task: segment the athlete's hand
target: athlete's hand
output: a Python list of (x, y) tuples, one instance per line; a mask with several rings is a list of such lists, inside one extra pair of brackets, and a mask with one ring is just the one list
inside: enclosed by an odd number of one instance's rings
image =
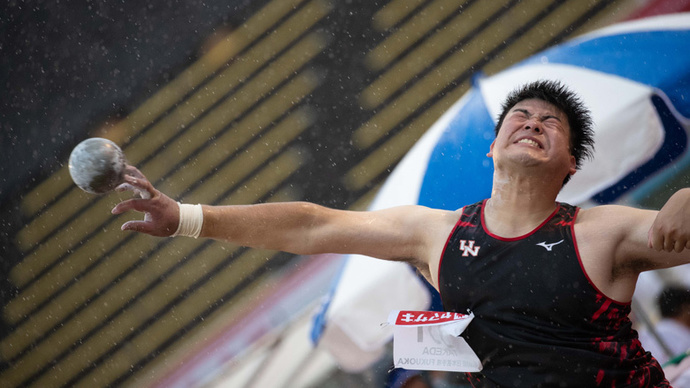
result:
[(120, 214), (128, 211), (133, 210), (145, 213), (144, 220), (130, 221), (123, 224), (121, 230), (130, 230), (161, 237), (170, 236), (176, 231), (179, 223), (179, 205), (171, 198), (157, 190), (139, 170), (132, 166), (127, 165), (125, 169), (124, 178), (124, 182), (115, 189), (120, 192), (127, 191), (132, 191), (141, 198), (135, 198), (124, 201), (115, 206), (112, 210), (112, 214)]
[(690, 189), (686, 188), (678, 191), (670, 198), (658, 213), (648, 233), (648, 246), (658, 251), (676, 252), (680, 252), (686, 249), (690, 249)]

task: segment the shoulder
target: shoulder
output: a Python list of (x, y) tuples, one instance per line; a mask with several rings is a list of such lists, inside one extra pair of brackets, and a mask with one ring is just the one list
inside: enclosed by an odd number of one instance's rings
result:
[(648, 239), (648, 232), (658, 212), (654, 211), (619, 205), (604, 205), (582, 210), (575, 224), (575, 233), (581, 250), (583, 254), (583, 260), (591, 259), (610, 264), (611, 279), (628, 276), (635, 279), (639, 272), (654, 268), (653, 260), (655, 253), (647, 247)]
[(462, 208), (455, 210), (448, 210), (432, 208), (420, 205), (402, 205), (400, 206), (392, 207), (380, 210), (375, 210), (375, 212), (387, 212), (405, 214), (410, 216), (421, 217), (451, 217), (457, 214), (458, 215), (462, 214)]
[[(630, 248), (634, 251), (646, 245), (648, 231), (655, 219), (657, 211), (641, 209), (619, 205), (602, 205), (586, 209), (581, 209), (576, 220), (575, 226), (578, 237), (592, 237), (609, 244), (614, 244), (614, 248)], [(617, 253), (626, 253), (627, 249), (623, 251), (616, 249)]]
[(644, 248), (642, 237), (646, 236), (646, 231), (641, 218), (642, 212), (638, 209), (617, 205), (603, 205), (580, 210), (577, 217), (574, 227), (578, 250), (584, 271), (596, 287), (607, 296), (618, 301), (629, 301), (632, 296), (637, 278), (637, 274), (646, 266), (634, 260), (637, 252)]
[(418, 205), (405, 208), (407, 209), (403, 210), (414, 216), (414, 221), (417, 225), (419, 227), (428, 233), (436, 234), (439, 233), (448, 234), (460, 218), (462, 214), (462, 208), (455, 210), (447, 210), (430, 208)]
[(439, 233), (446, 234), (450, 232), (462, 214), (462, 209), (454, 210), (447, 210), (431, 208), (419, 205), (403, 205), (400, 206), (366, 212), (361, 213), (366, 218), (360, 221), (365, 223), (379, 225), (383, 220), (387, 220), (388, 227), (398, 231), (403, 234), (408, 234), (408, 238), (413, 238), (418, 241), (434, 241), (436, 237)]
[(386, 214), (395, 215), (400, 217), (413, 218), (419, 220), (423, 220), (428, 218), (437, 219), (453, 218), (462, 214), (462, 208), (457, 210), (449, 210), (437, 209), (419, 205), (402, 205), (393, 207), (370, 211), (371, 214)]
[(656, 214), (656, 211), (640, 209), (628, 206), (618, 205), (602, 205), (593, 207), (580, 209), (576, 224), (585, 224), (593, 227), (596, 223), (606, 227), (619, 227), (625, 229), (636, 227), (636, 224), (640, 222), (650, 222)]

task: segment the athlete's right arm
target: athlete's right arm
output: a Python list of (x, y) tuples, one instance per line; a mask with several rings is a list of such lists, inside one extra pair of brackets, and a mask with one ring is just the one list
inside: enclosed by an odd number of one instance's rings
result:
[[(332, 209), (306, 202), (287, 202), (232, 206), (215, 206), (203, 205), (203, 224), (200, 236), (227, 241), (243, 246), (279, 250), (297, 254), (346, 253), (362, 254), (382, 259), (409, 262), (425, 273), (429, 271), (429, 262), (438, 256), (447, 235), (446, 230), (454, 224), (453, 212), (435, 210), (419, 206), (405, 206), (376, 211), (349, 211)], [(134, 210), (146, 213), (144, 220), (126, 222), (122, 230), (130, 230), (158, 236), (171, 236), (177, 228), (179, 220), (179, 208), (176, 202), (154, 188), (137, 169), (124, 176), (128, 185), (148, 191), (153, 195), (150, 199), (130, 199), (118, 204), (113, 210), (114, 215)]]
[(430, 209), (416, 206), (407, 206), (375, 211), (353, 211), (337, 210), (306, 202), (285, 202), (235, 206), (203, 206), (204, 224), (200, 236), (230, 241), (239, 245), (284, 251), (299, 254), (339, 253), (348, 254), (361, 254), (387, 260), (403, 261), (417, 264), (424, 259), (425, 233), (420, 227), (412, 225), (415, 219), (422, 219)]

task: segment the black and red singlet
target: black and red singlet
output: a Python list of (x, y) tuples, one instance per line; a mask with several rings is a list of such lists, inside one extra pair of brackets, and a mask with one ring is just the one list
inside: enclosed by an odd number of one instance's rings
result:
[(462, 335), (482, 361), (484, 369), (481, 373), (467, 375), (474, 386), (527, 387), (665, 387), (669, 386), (657, 361), (642, 348), (629, 318), (630, 304), (616, 302), (599, 291), (587, 277), (580, 260), (573, 231), (578, 208), (561, 202), (554, 213), (532, 232), (518, 238), (502, 238), (487, 231), (482, 220), (485, 201), (465, 207), (444, 249), (439, 270), (439, 288), (445, 310), (464, 313), (470, 310), (476, 317)]

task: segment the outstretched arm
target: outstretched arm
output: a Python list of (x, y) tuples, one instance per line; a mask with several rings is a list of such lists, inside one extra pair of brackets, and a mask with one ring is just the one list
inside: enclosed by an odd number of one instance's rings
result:
[[(434, 210), (419, 206), (406, 206), (377, 211), (362, 212), (331, 209), (311, 203), (301, 202), (288, 202), (233, 206), (215, 206), (203, 205), (203, 224), (200, 236), (229, 241), (242, 246), (279, 250), (299, 254), (336, 253), (355, 253), (388, 260), (406, 261), (416, 266), (423, 272), (428, 272), (428, 259), (438, 254), (455, 220), (452, 212)], [(122, 226), (122, 230), (131, 230), (157, 236), (170, 236), (177, 230), (180, 217), (179, 206), (175, 201), (154, 188), (148, 180), (135, 168), (129, 166), (124, 178), (127, 184), (151, 193), (151, 199), (136, 198), (124, 201), (116, 206), (112, 212), (118, 214), (132, 210), (146, 213), (144, 220), (127, 222)]]
[(618, 268), (638, 269), (638, 271), (665, 268), (690, 263), (690, 189), (683, 189), (672, 195), (660, 211), (644, 210), (621, 206), (610, 206), (602, 208), (608, 209), (603, 214), (601, 227), (619, 231), (620, 235), (616, 258)]
[(279, 250), (300, 254), (337, 253), (352, 253), (363, 254), (382, 259), (415, 262), (423, 255), (424, 235), (419, 227), (413, 226), (411, 220), (419, 217), (423, 217), (428, 209), (413, 206), (366, 212), (336, 210), (305, 202), (287, 202), (237, 206), (204, 206), (204, 224), (201, 236), (230, 241), (241, 245)]

